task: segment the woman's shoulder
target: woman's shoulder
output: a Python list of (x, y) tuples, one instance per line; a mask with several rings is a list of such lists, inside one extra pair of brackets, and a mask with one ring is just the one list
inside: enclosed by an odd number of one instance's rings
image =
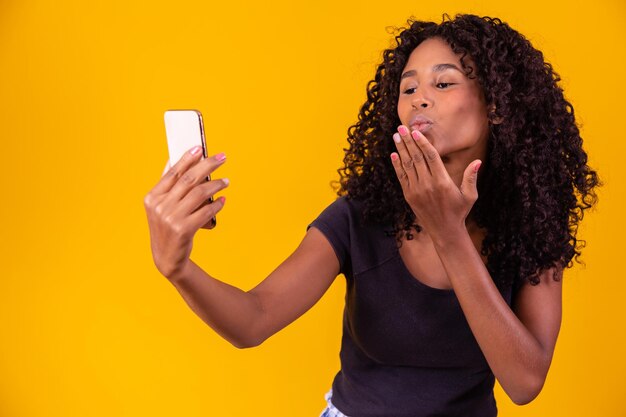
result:
[(331, 229), (333, 232), (347, 236), (353, 241), (366, 241), (372, 244), (382, 244), (391, 236), (396, 236), (393, 232), (393, 228), (384, 223), (366, 219), (364, 215), (366, 204), (362, 199), (352, 197), (348, 195), (343, 195), (331, 202), (309, 226), (317, 226), (321, 228)]
[(321, 213), (318, 218), (326, 222), (335, 223), (339, 222), (345, 225), (362, 225), (364, 201), (354, 198), (348, 195), (342, 195), (337, 198), (328, 205)]
[(327, 238), (335, 250), (339, 259), (342, 273), (350, 275), (369, 269), (374, 265), (383, 263), (383, 261), (394, 256), (395, 252), (395, 239), (388, 234), (386, 229), (380, 224), (371, 222), (366, 222), (363, 217), (364, 201), (345, 195), (337, 198), (328, 205), (322, 212), (309, 226), (318, 228)]

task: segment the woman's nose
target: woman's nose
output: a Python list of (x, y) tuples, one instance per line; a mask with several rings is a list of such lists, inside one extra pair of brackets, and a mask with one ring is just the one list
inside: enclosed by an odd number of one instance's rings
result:
[(413, 95), (413, 99), (411, 104), (412, 104), (414, 109), (416, 110), (419, 108), (424, 109), (430, 107), (433, 105), (432, 101), (428, 96), (427, 98), (421, 88), (418, 88)]
[(432, 107), (432, 101), (429, 99), (420, 94), (416, 93), (413, 98), (412, 103), (413, 108), (417, 110), (419, 108), (423, 109), (427, 108)]

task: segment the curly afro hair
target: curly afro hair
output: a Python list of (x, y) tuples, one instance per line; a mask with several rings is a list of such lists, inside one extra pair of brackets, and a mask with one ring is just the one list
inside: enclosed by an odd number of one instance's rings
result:
[(598, 201), (594, 188), (600, 185), (596, 172), (589, 167), (572, 106), (565, 98), (558, 84), (560, 77), (525, 37), (498, 19), (471, 15), (456, 15), (453, 19), (445, 14), (441, 23), (408, 20), (408, 28), (396, 29), (395, 46), (383, 51), (383, 61), (377, 68), (374, 79), (367, 83), (367, 100), (360, 109), (357, 122), (348, 129), (349, 148), (345, 149), (344, 166), (338, 170), (340, 177), (337, 195), (362, 200), (364, 220), (390, 225), (399, 242), (402, 236), (411, 237), (411, 229), (421, 230), (415, 223), (415, 217), (405, 200), (390, 159), (395, 147), (391, 137), (401, 123), (396, 111), (401, 73), (412, 51), (424, 40), (435, 37), (443, 39), (459, 57), (467, 76), (478, 79), (490, 109), (490, 140), (478, 183), (479, 197), (470, 214), (479, 226), (487, 230), (481, 253), (487, 257), (487, 267), (498, 287), (518, 286), (527, 281), (534, 285), (539, 284), (539, 273), (551, 267), (571, 267), (573, 257), (577, 260), (585, 242), (576, 238), (578, 225), (586, 211)]

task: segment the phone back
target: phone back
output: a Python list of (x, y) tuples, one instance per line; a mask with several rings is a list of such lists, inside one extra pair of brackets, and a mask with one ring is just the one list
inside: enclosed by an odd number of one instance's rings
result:
[(185, 152), (196, 146), (201, 146), (203, 150), (203, 156), (207, 158), (201, 113), (196, 110), (167, 110), (164, 116), (168, 146), (170, 166), (172, 166), (178, 162)]

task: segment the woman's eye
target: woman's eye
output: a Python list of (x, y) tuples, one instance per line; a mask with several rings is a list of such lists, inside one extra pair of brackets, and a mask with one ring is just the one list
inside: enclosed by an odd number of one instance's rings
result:
[(413, 94), (415, 92), (416, 88), (414, 86), (413, 88), (409, 88), (404, 90), (404, 94)]
[(440, 89), (445, 89), (454, 84), (455, 83), (449, 83), (441, 82), (436, 84), (436, 87)]

